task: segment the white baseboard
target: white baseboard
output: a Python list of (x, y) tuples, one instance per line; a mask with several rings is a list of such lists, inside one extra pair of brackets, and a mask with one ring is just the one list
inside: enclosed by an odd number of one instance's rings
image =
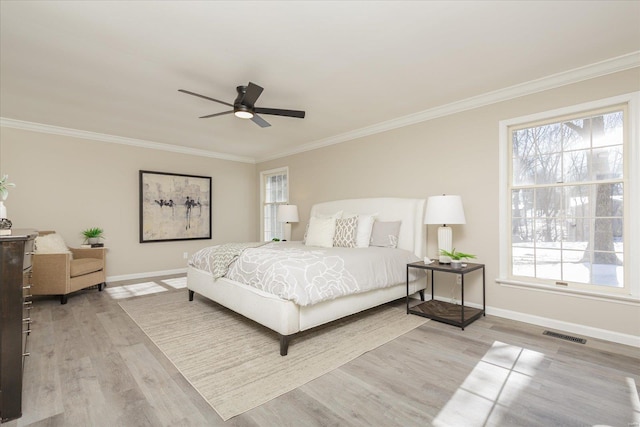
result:
[[(486, 314), (523, 322), (557, 330), (608, 341), (640, 348), (640, 337), (587, 326), (528, 314), (487, 306), (486, 309)], [(483, 305), (474, 303), (465, 302), (465, 305), (476, 308), (481, 309)], [(445, 298), (436, 296), (436, 299), (447, 302), (451, 302), (451, 298)], [(460, 300), (455, 300), (458, 305)]]
[(636, 336), (598, 328), (563, 321), (502, 309), (487, 307), (486, 314), (524, 322), (544, 327), (580, 335), (609, 341), (635, 347), (640, 347), (640, 337)]
[(186, 268), (180, 268), (182, 269), (166, 270), (140, 273), (136, 273), (124, 275), (112, 276), (107, 276), (106, 280), (109, 282), (129, 280), (134, 280), (144, 278), (154, 277), (161, 276), (177, 274), (186, 274), (187, 270)]

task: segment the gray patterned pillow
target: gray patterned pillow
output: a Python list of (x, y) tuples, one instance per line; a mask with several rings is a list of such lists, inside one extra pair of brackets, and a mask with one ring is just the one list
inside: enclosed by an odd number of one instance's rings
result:
[(347, 247), (351, 248), (356, 246), (356, 234), (358, 222), (358, 217), (350, 217), (352, 218), (340, 219), (336, 219), (336, 227), (334, 236), (333, 247)]
[(397, 248), (401, 221), (384, 222), (378, 221), (374, 221), (370, 242), (370, 246), (386, 247)]

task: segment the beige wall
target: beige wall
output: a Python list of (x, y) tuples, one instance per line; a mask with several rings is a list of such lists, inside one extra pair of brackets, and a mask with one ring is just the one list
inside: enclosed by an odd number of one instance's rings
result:
[[(498, 121), (640, 90), (639, 68), (440, 118), (320, 149), (254, 165), (0, 127), (0, 172), (10, 174), (10, 181), (17, 183), (6, 203), (14, 226), (58, 230), (71, 245), (81, 244), (80, 230), (93, 226), (105, 228), (110, 276), (124, 276), (185, 268), (183, 252), (191, 253), (210, 243), (257, 240), (258, 234), (258, 172), (282, 166), (290, 166), (290, 200), (299, 206), (302, 222), (293, 225), (293, 239), (301, 239), (311, 205), (316, 202), (346, 198), (386, 196), (423, 198), (438, 194), (461, 194), (465, 207), (468, 224), (454, 227), (454, 244), (460, 250), (476, 254), (487, 267), (487, 301), (489, 312), (534, 322), (539, 318), (562, 327), (577, 325), (589, 332), (590, 328), (627, 336), (640, 336), (640, 308), (635, 305), (550, 294), (503, 286), (494, 281), (498, 276)], [(211, 176), (213, 181), (213, 240), (139, 244), (138, 239), (138, 173), (141, 169)], [(474, 303), (482, 302), (478, 277), (467, 276), (466, 297)], [(450, 298), (455, 292), (450, 276), (436, 278), (438, 294)], [(435, 255), (436, 226), (428, 226), (428, 255)]]
[[(487, 265), (487, 304), (497, 313), (529, 321), (538, 316), (560, 322), (607, 330), (616, 333), (640, 336), (640, 306), (558, 295), (502, 286), (494, 281), (498, 277), (499, 245), (498, 203), (499, 187), (498, 122), (503, 120), (640, 90), (640, 69), (635, 69), (487, 106), (366, 137), (356, 140), (258, 164), (258, 171), (288, 165), (290, 174), (290, 201), (299, 206), (302, 221), (292, 227), (293, 240), (302, 238), (311, 204), (334, 199), (385, 196), (425, 198), (437, 194), (458, 194), (462, 196), (467, 220), (467, 225), (453, 226), (454, 246), (460, 250), (478, 255), (478, 261)], [(466, 296), (472, 302), (481, 303), (479, 279), (469, 275), (467, 279)], [(428, 226), (428, 255), (435, 255), (437, 226)], [(449, 285), (435, 288), (441, 296), (451, 297), (453, 290)], [(450, 277), (436, 278), (436, 283), (446, 283)]]
[[(70, 246), (82, 244), (81, 230), (98, 225), (105, 230), (105, 244), (108, 248), (108, 277), (132, 275), (186, 268), (183, 252), (192, 253), (206, 245), (234, 241), (254, 241), (258, 234), (257, 178), (254, 164), (243, 163), (69, 137), (2, 127), (0, 131), (0, 171), (9, 175), (10, 181), (17, 184), (5, 202), (14, 228), (54, 229), (60, 232)], [(139, 243), (139, 170), (148, 170), (208, 176), (212, 176), (212, 240)]]

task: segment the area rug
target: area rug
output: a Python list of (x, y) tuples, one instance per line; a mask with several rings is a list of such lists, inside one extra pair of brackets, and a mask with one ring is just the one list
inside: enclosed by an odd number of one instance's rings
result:
[(278, 334), (196, 294), (195, 300), (189, 303), (186, 291), (172, 292), (125, 301), (118, 303), (161, 350), (225, 421), (296, 388), (425, 323), (428, 319), (406, 314), (404, 309), (388, 306), (380, 306), (305, 332), (291, 340), (287, 357), (280, 356)]

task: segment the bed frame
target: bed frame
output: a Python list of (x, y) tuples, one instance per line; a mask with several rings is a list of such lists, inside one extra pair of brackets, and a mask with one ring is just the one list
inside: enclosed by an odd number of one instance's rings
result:
[[(215, 284), (212, 275), (208, 272), (189, 266), (187, 273), (187, 287), (189, 291), (189, 300), (192, 301), (195, 293), (202, 295), (252, 320), (277, 332), (280, 336), (280, 355), (287, 356), (289, 341), (297, 333), (406, 296), (407, 286), (405, 282), (390, 287), (342, 297), (309, 306), (301, 306), (250, 286), (224, 278), (218, 279)], [(311, 210), (311, 216), (322, 214), (332, 214), (341, 210), (345, 213), (369, 214), (378, 213), (377, 219), (381, 221), (402, 221), (397, 247), (414, 252), (421, 260), (425, 254), (425, 229), (423, 221), (426, 199), (386, 198), (369, 198), (367, 199), (348, 199), (315, 204)], [(423, 300), (426, 282), (423, 278), (409, 283), (409, 294), (420, 293)]]

